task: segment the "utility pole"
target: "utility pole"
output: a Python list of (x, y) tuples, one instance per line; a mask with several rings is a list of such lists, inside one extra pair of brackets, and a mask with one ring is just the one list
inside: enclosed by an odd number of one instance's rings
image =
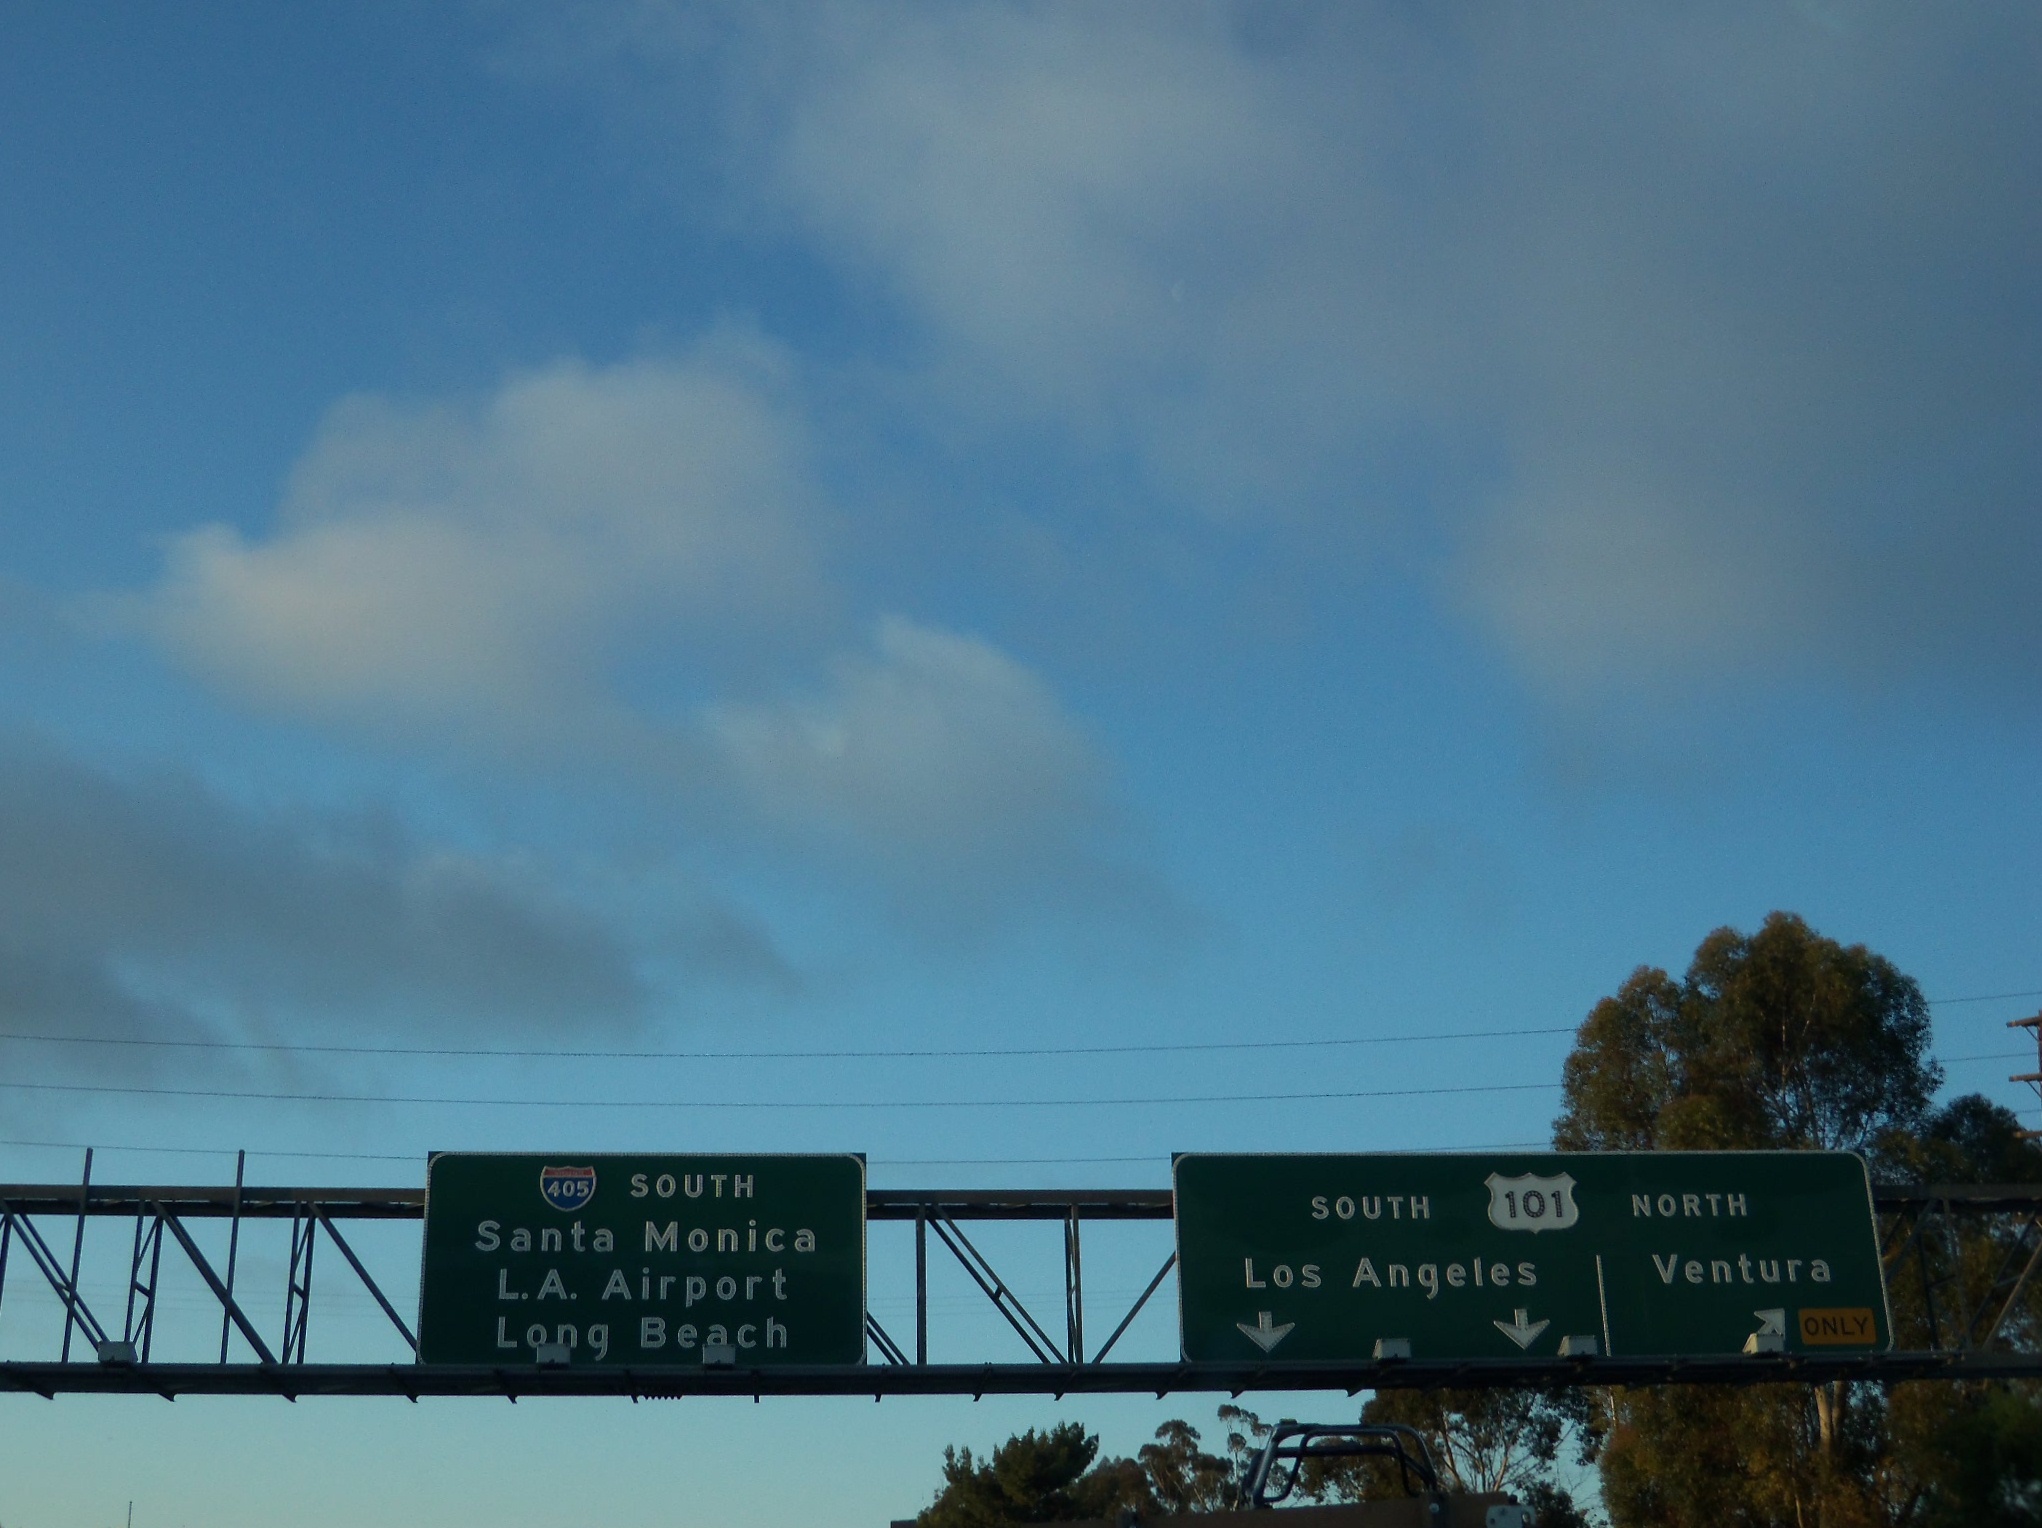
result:
[[(2042, 1012), (2032, 1016), (2008, 1022), (2008, 1028), (2021, 1028), (2029, 1030), (2037, 1045), (2037, 1071), (2011, 1075), (2009, 1080), (2029, 1084), (2037, 1093), (2038, 1101), (2042, 1101)], [(2024, 1129), (2016, 1132), (2021, 1139), (2042, 1139), (2042, 1129), (2029, 1130)]]

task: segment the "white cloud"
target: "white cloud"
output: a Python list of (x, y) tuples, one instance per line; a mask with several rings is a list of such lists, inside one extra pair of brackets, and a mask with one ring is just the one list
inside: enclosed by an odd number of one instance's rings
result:
[[(1302, 538), (1365, 545), (1350, 529), (1410, 511), (1429, 519), (1442, 587), (1534, 677), (1570, 688), (1688, 673), (1818, 670), (1877, 678), (1914, 665), (2042, 681), (2024, 588), (2042, 573), (2042, 540), (2028, 530), (2042, 486), (2042, 306), (2031, 255), (2041, 231), (2042, 15), (2027, 7), (1932, 15), (1896, 0), (1830, 16), (1806, 7), (1736, 6), (1688, 15), (1613, 5), (1550, 11), (1319, 6), (832, 6), (783, 22), (747, 7), (706, 25), (697, 9), (605, 7), (575, 65), (672, 166), (678, 121), (691, 192), (720, 169), (734, 227), (778, 226), (900, 305), (905, 417), (1049, 444), (1073, 473), (1131, 458), (1151, 489), (1208, 515), (1272, 518)], [(721, 136), (704, 130), (704, 99), (725, 103)]]
[(1582, 475), (1560, 480), (1543, 497), (1520, 491), (1485, 526), (1458, 570), (1460, 598), (1475, 616), (1497, 632), (1523, 667), (1552, 692), (1578, 699), (1610, 687), (1632, 686), (1669, 673), (1692, 675), (1748, 667), (1806, 638), (1819, 613), (1805, 607), (1809, 553), (1789, 518), (1768, 528), (1760, 515), (1725, 515), (1712, 522), (1688, 513), (1678, 497), (1661, 490), (1646, 471), (1599, 481)]
[(171, 543), (164, 581), (138, 605), (141, 620), (189, 667), (244, 694), (281, 709), (358, 721), (525, 737), (605, 715), (603, 669), (618, 647), (657, 633), (768, 633), (797, 619), (819, 598), (800, 416), (781, 399), (770, 353), (733, 343), (675, 362), (644, 361), (601, 370), (570, 362), (512, 376), (493, 395), (469, 407), (411, 406), (363, 397), (336, 406), (293, 475), (274, 535), (255, 542), (228, 526), (202, 526)]
[(820, 693), (771, 704), (725, 705), (710, 712), (707, 725), (742, 791), (765, 819), (788, 830), (925, 874), (932, 868), (1032, 875), (1096, 857), (1111, 816), (1103, 767), (1080, 729), (1039, 676), (980, 640), (889, 618), (878, 623), (871, 651), (840, 655), (830, 665), (830, 684)]
[(777, 116), (744, 110), (732, 158), (762, 202), (851, 270), (876, 278), (909, 315), (927, 385), (916, 404), (973, 432), (1005, 433), (1046, 420), (1095, 451), (1131, 450), (1151, 479), (1213, 515), (1270, 510), (1324, 478), (1328, 453), (1345, 461), (1359, 396), (1371, 390), (1349, 350), (1359, 324), (1384, 341), (1398, 326), (1379, 292), (1358, 303), (1341, 244), (1377, 244), (1366, 172), (1357, 186), (1329, 128), (1313, 111), (1372, 88), (1371, 80), (1317, 78), (1280, 54), (1257, 56), (1220, 8), (1044, 7), (974, 4), (940, 9), (834, 8), (823, 24), (776, 33), (766, 91), (779, 90)]
[[(334, 409), (292, 476), (274, 533), (260, 539), (214, 524), (176, 539), (159, 586), (118, 604), (193, 672), (267, 708), (394, 737), (558, 762), (651, 789), (707, 837), (763, 841), (905, 882), (965, 876), (979, 897), (1002, 885), (1091, 872), (1094, 832), (1109, 815), (1103, 765), (1043, 679), (989, 644), (887, 616), (870, 651), (840, 653), (834, 607), (851, 603), (818, 552), (822, 500), (803, 449), (804, 419), (770, 351), (725, 343), (681, 362), (642, 362), (602, 370), (568, 362), (513, 376), (487, 398), (463, 407), (356, 398)], [(823, 677), (805, 698), (787, 700), (805, 674)]]
[(941, 10), (837, 11), (814, 32), (805, 75), (774, 141), (763, 146), (776, 192), (834, 243), (877, 267), (924, 316), (1028, 387), (1034, 403), (1073, 387), (1095, 400), (1102, 363), (1150, 367), (1183, 355), (1191, 324), (1172, 287), (1206, 279), (1239, 230), (1213, 228), (1204, 214), (1217, 203), (1236, 209), (1273, 166), (1284, 167), (1301, 144), (1270, 93), (1279, 82), (1244, 64), (1211, 14), (1160, 27), (1133, 9), (962, 7)]

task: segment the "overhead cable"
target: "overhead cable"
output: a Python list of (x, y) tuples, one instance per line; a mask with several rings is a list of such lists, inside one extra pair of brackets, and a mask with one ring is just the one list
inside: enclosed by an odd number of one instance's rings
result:
[[(971, 1158), (908, 1158), (868, 1157), (868, 1165), (877, 1167), (968, 1166), (1119, 1165), (1167, 1162), (1169, 1153), (1161, 1150), (1140, 1155)], [(377, 1153), (248, 1149), (248, 1158), (406, 1162), (419, 1164), (429, 1153)], [(100, 1153), (127, 1152), (162, 1155), (209, 1155), (227, 1157), (236, 1155), (237, 1148), (175, 1147), (96, 1144), (92, 1149)], [(1483, 1144), (1445, 1148), (1416, 1148), (1420, 1154), (1432, 1151), (1444, 1153), (1489, 1150), (1546, 1150), (1550, 1143), (1534, 1141)], [(64, 1150), (86, 1150), (87, 1143), (0, 1139), (0, 1147)], [(622, 1148), (605, 1154), (622, 1155), (657, 1154)]]
[[(957, 1109), (1123, 1107), (1211, 1103), (1327, 1101), (1561, 1090), (1562, 1081), (1451, 1085), (1405, 1089), (1158, 1095), (1141, 1097), (1036, 1099), (816, 1099), (806, 1100), (506, 1098), (148, 1086), (136, 1084), (34, 1082), (0, 1079), (0, 1089), (31, 1092), (278, 1102), (411, 1105), (415, 1106), (620, 1109), (817, 1110)], [(2005, 1059), (1997, 1055), (1949, 1058), (1951, 1063)]]
[(0, 1041), (184, 1050), (245, 1051), (314, 1055), (575, 1060), (881, 1060), (1049, 1057), (1184, 1052), (1299, 1049), (1548, 1036), (1576, 1033), (1576, 1026), (1281, 1040), (1221, 1041), (1057, 1047), (712, 1051), (429, 1047), (299, 1044), (279, 1042), (56, 1035), (0, 1031)]
[[(652, 1050), (314, 1044), (273, 1041), (57, 1034), (0, 1030), (0, 1042), (171, 1050), (230, 1051), (306, 1055), (480, 1059), (746, 1061), (983, 1059), (1319, 1049), (1389, 1044), (1415, 1044), (1559, 1036), (1579, 1033), (1576, 1025), (1289, 1039), (1233, 1040), (1067, 1046), (795, 1050)], [(1929, 1000), (1933, 1007), (2042, 996), (2042, 989)]]
[(136, 1085), (0, 1081), (0, 1089), (36, 1092), (286, 1102), (536, 1108), (775, 1110), (847, 1109), (852, 1110), (1122, 1107), (1183, 1104), (1372, 1099), (1529, 1091), (1558, 1091), (1561, 1082), (1460, 1085), (1413, 1089), (1213, 1094), (1107, 1098), (1028, 1099), (905, 1099), (878, 1100), (556, 1099), (427, 1096), (156, 1087)]

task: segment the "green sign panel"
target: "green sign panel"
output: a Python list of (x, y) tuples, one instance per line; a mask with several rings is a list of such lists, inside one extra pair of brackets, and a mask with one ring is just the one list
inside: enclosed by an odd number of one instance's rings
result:
[(1188, 1361), (1361, 1360), (1400, 1353), (1419, 1359), (1594, 1352), (1641, 1356), (1884, 1349), (1892, 1344), (1867, 1172), (1851, 1153), (1647, 1153), (1514, 1155), (1181, 1155), (1174, 1164), (1182, 1352)]
[(559, 1363), (621, 1367), (862, 1363), (865, 1351), (865, 1191), (863, 1159), (853, 1155), (553, 1156), (448, 1153), (433, 1156), (428, 1165), (418, 1358), (428, 1364)]

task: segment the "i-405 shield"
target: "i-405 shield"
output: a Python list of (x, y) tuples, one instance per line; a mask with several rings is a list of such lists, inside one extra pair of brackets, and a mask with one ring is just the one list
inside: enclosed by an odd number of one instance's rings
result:
[(585, 1209), (594, 1198), (597, 1180), (595, 1167), (553, 1166), (542, 1167), (540, 1178), (540, 1191), (544, 1201), (557, 1210), (569, 1213)]

